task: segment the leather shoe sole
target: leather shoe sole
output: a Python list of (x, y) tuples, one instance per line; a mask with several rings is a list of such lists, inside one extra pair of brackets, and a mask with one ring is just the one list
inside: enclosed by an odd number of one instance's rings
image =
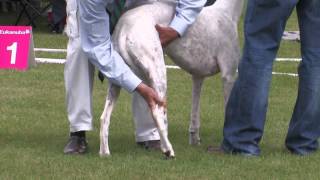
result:
[(161, 150), (160, 146), (161, 146), (160, 140), (151, 140), (149, 141), (137, 142), (138, 145), (148, 150)]
[(207, 148), (207, 152), (209, 153), (222, 155), (224, 154), (237, 155), (245, 157), (258, 157), (259, 155), (249, 153), (245, 152), (240, 152), (236, 151), (228, 152), (224, 150), (224, 149), (219, 146), (218, 147), (216, 146), (210, 146)]
[(207, 152), (213, 154), (221, 154), (219, 155), (224, 154), (225, 154), (224, 150), (219, 146), (210, 146), (207, 148)]

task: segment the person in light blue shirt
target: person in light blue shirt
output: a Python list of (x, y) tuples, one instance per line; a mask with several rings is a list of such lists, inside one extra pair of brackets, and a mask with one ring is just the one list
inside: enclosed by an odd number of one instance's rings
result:
[[(98, 68), (104, 76), (105, 76), (113, 83), (124, 88), (129, 92), (137, 92), (145, 98), (149, 106), (154, 106), (155, 103), (162, 105), (163, 101), (159, 99), (156, 93), (150, 88), (142, 83), (142, 81), (130, 70), (121, 57), (113, 48), (109, 31), (109, 16), (106, 12), (106, 6), (114, 0), (77, 0), (77, 3), (73, 0), (67, 0), (67, 4), (73, 4), (77, 12), (79, 21), (70, 21), (75, 28), (79, 22), (79, 36), (69, 35), (69, 41), (67, 57), (67, 63), (65, 67), (65, 80), (68, 117), (70, 124), (70, 138), (64, 149), (64, 153), (69, 154), (81, 154), (87, 151), (87, 144), (84, 132), (92, 130), (92, 92), (93, 72), (94, 66)], [(180, 0), (177, 5), (177, 14), (169, 27), (157, 27), (162, 44), (165, 45), (182, 35), (194, 20), (204, 4), (206, 0)], [(141, 129), (143, 135), (142, 139), (137, 138), (137, 141), (150, 142), (159, 142), (159, 136), (154, 127), (147, 127)], [(139, 126), (143, 126), (143, 120)], [(159, 143), (155, 144), (158, 148)]]

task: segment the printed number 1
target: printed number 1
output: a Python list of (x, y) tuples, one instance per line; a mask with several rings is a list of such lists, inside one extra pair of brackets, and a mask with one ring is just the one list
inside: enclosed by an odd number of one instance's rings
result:
[(11, 51), (11, 57), (10, 64), (15, 64), (16, 62), (17, 48), (17, 42), (14, 42), (12, 45), (7, 47), (7, 50), (10, 51)]

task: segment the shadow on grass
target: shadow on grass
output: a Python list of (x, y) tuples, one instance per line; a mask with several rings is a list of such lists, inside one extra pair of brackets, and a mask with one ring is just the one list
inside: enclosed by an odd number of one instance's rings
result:
[[(1, 134), (0, 146), (8, 150), (7, 152), (16, 154), (25, 153), (40, 156), (59, 156), (63, 155), (63, 149), (69, 138), (67, 133), (62, 134), (52, 133), (51, 132), (47, 133), (44, 131), (40, 131), (36, 132), (16, 132), (8, 134)], [(142, 153), (151, 154), (161, 154), (161, 151), (150, 151), (145, 149), (141, 147), (136, 144), (133, 136), (129, 137), (125, 135), (112, 135), (109, 139), (109, 147), (112, 155), (119, 156), (127, 156), (134, 155)], [(94, 156), (99, 157), (99, 139), (98, 135), (92, 135), (90, 132), (87, 138), (89, 145), (89, 152), (86, 154), (89, 156)]]

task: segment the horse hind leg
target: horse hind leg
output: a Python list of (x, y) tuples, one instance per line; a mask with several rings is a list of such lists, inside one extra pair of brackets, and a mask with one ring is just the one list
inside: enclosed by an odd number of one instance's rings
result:
[(200, 145), (201, 142), (200, 137), (200, 131), (199, 133), (200, 127), (200, 101), (201, 89), (203, 82), (204, 78), (202, 77), (200, 77), (192, 76), (192, 80), (193, 84), (192, 89), (192, 107), (190, 120), (189, 131), (189, 144), (192, 145)]
[[(160, 98), (165, 99), (166, 95), (167, 86), (166, 69), (164, 62), (163, 54), (161, 46), (160, 41), (153, 41), (151, 42), (146, 39), (142, 45), (140, 41), (132, 41), (131, 46), (128, 46), (128, 52), (130, 56), (131, 56), (133, 60), (133, 64), (139, 68), (145, 79), (148, 85), (156, 91)], [(161, 146), (162, 152), (168, 157), (174, 157), (175, 155), (171, 144), (168, 138), (167, 119), (166, 111), (167, 111), (166, 107), (156, 105), (155, 109), (151, 109), (151, 114), (160, 136)], [(156, 32), (154, 38), (148, 38), (153, 40), (158, 38)], [(138, 49), (133, 47), (140, 47)]]
[(224, 100), (224, 102), (225, 108), (227, 103), (236, 78), (236, 73), (240, 56), (238, 53), (235, 53), (231, 55), (230, 54), (225, 56), (220, 59), (222, 60), (218, 62), (221, 73), (221, 77), (223, 86)]
[(218, 59), (218, 64), (220, 69), (222, 82), (223, 86), (224, 102), (225, 108), (226, 106), (232, 89), (236, 78), (237, 71), (238, 65), (240, 61), (240, 49), (239, 45), (238, 40), (237, 40), (233, 42), (233, 46), (229, 48), (231, 51), (226, 52), (219, 58)]
[(109, 128), (111, 115), (115, 104), (119, 96), (120, 92), (120, 87), (117, 86), (110, 83), (109, 88), (108, 86), (108, 91), (105, 104), (104, 110), (100, 118), (101, 123), (100, 128), (100, 148), (99, 153), (101, 157), (108, 156), (110, 155), (109, 145), (108, 144)]
[[(161, 144), (161, 148), (163, 152), (166, 156), (167, 157), (171, 158), (175, 156), (174, 151), (170, 142), (168, 138), (167, 117), (167, 108), (164, 106), (160, 106), (156, 105), (155, 109), (151, 109), (151, 113), (154, 121), (158, 130), (160, 137)], [(157, 92), (160, 97), (160, 98), (165, 99), (166, 97), (166, 78), (165, 74), (160, 75), (154, 72), (156, 71), (150, 70), (148, 74), (150, 78), (149, 80), (150, 82), (150, 86)], [(165, 68), (165, 65), (162, 67)]]

